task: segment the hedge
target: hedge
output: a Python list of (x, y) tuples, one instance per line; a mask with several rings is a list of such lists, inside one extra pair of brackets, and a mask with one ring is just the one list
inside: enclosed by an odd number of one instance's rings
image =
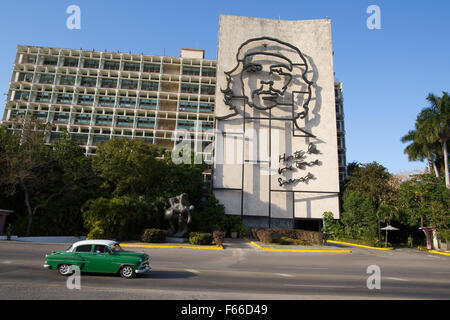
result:
[(254, 228), (250, 230), (253, 238), (260, 241), (265, 244), (275, 243), (284, 244), (311, 245), (323, 245), (323, 232), (318, 232), (310, 231), (294, 229), (272, 229)]

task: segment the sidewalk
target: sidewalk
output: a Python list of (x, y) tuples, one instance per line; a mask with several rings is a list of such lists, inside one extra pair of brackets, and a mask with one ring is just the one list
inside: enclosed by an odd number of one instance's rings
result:
[(310, 246), (288, 245), (268, 244), (264, 244), (259, 241), (246, 239), (250, 243), (256, 247), (264, 251), (297, 252), (325, 253), (351, 253), (351, 250), (345, 249), (341, 247), (329, 245), (329, 244), (322, 246)]
[[(44, 243), (65, 244), (72, 244), (79, 241), (86, 240), (86, 236), (78, 237), (71, 236), (51, 237), (25, 237), (11, 236), (11, 240), (9, 240), (9, 241), (20, 242), (29, 242)], [(7, 241), (7, 236), (0, 236), (0, 241)]]

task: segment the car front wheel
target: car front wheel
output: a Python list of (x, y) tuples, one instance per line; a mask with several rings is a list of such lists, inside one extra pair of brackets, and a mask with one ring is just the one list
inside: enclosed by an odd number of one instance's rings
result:
[(134, 274), (134, 270), (131, 266), (127, 265), (124, 265), (126, 266), (122, 266), (121, 270), (120, 268), (120, 273), (121, 277), (126, 278), (128, 279), (133, 278)]
[(72, 270), (71, 266), (66, 264), (63, 264), (58, 266), (58, 271), (60, 275), (64, 276), (68, 276), (72, 274)]

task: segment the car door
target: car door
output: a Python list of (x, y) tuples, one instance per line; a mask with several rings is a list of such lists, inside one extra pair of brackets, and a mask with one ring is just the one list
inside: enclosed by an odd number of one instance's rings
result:
[(79, 267), (81, 271), (90, 272), (90, 267), (92, 255), (92, 246), (93, 245), (90, 244), (86, 245), (81, 245), (75, 248), (74, 250), (74, 254), (84, 261), (83, 265)]
[(116, 271), (113, 267), (112, 263), (112, 259), (109, 248), (104, 245), (94, 245), (89, 267), (91, 272), (108, 273), (113, 273)]

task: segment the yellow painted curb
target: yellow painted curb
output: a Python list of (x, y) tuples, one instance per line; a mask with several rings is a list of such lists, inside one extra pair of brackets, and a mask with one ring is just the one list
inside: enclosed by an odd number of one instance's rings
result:
[(269, 251), (288, 252), (302, 252), (321, 253), (351, 253), (351, 251), (349, 250), (330, 250), (310, 249), (283, 249), (265, 248), (260, 246), (254, 242), (245, 238), (243, 239), (249, 242), (258, 248), (264, 251)]
[(450, 253), (446, 253), (438, 251), (433, 250), (429, 250), (421, 247), (418, 247), (419, 250), (424, 251), (429, 253), (433, 253), (447, 256), (450, 256)]
[(190, 249), (194, 249), (213, 250), (223, 250), (223, 246), (213, 247), (198, 247), (190, 246), (176, 245), (172, 246), (156, 245), (136, 244), (122, 244), (121, 242), (120, 246), (123, 247), (134, 247), (153, 248), (173, 248)]
[(385, 251), (394, 250), (394, 248), (380, 248), (368, 246), (362, 245), (351, 243), (336, 241), (327, 240), (327, 242), (339, 244), (349, 245), (354, 246), (366, 248), (377, 250), (381, 250)]

